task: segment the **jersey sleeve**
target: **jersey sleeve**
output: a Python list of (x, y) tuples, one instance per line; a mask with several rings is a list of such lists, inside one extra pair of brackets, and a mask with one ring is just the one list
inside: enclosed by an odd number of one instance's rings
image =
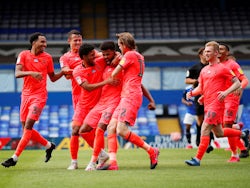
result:
[(53, 73), (54, 71), (54, 65), (53, 61), (52, 56), (48, 54), (46, 58), (48, 62), (48, 69), (47, 67), (48, 73)]
[(61, 68), (65, 67), (69, 67), (68, 60), (69, 59), (67, 54), (65, 54), (61, 56), (59, 60), (60, 66)]
[(18, 56), (17, 58), (16, 65), (24, 65), (25, 60), (26, 56), (25, 54), (27, 53), (24, 51), (22, 51)]

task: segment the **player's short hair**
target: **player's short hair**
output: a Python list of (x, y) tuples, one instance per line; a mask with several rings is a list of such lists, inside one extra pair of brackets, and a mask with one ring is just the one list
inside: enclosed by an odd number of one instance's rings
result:
[(228, 50), (226, 51), (230, 51), (230, 50), (229, 46), (225, 43), (220, 43), (218, 44), (223, 46)]
[(39, 36), (45, 36), (43, 33), (39, 32), (34, 32), (36, 33), (32, 33), (29, 38), (29, 41), (32, 46), (32, 44), (33, 42), (37, 40), (38, 40)]
[(77, 35), (81, 35), (82, 36), (81, 32), (75, 29), (74, 29), (68, 32), (68, 38), (72, 38), (70, 37), (74, 34)]
[(95, 47), (91, 44), (86, 43), (82, 45), (81, 45), (79, 49), (79, 54), (80, 58), (83, 58), (84, 55), (88, 55), (91, 51), (95, 49)]
[(111, 50), (115, 51), (116, 50), (115, 45), (116, 44), (112, 41), (104, 41), (100, 46), (100, 50)]
[(213, 47), (215, 51), (219, 51), (219, 43), (215, 41), (209, 41), (211, 42), (207, 42), (205, 45), (205, 47), (210, 46), (212, 46)]

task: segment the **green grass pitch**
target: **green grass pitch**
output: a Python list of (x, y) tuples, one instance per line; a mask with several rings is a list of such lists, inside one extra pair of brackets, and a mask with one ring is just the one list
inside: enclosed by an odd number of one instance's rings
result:
[[(0, 188), (62, 188), (66, 187), (107, 188), (179, 188), (194, 188), (198, 187), (207, 188), (221, 187), (232, 188), (244, 188), (249, 186), (250, 174), (250, 158), (241, 159), (240, 163), (227, 163), (230, 156), (230, 152), (223, 149), (216, 149), (209, 154), (205, 154), (200, 167), (190, 167), (185, 164), (184, 160), (189, 159), (196, 154), (196, 149), (186, 150), (188, 149), (160, 149), (160, 153), (158, 166), (154, 170), (150, 170), (149, 165), (149, 159), (147, 153), (141, 149), (119, 149), (117, 155), (119, 167), (119, 171), (93, 171), (87, 172), (84, 170), (90, 159), (91, 154), (91, 150), (79, 150), (79, 169), (72, 171), (66, 169), (70, 162), (70, 157), (69, 150), (55, 150), (52, 155), (51, 159), (48, 163), (44, 163), (45, 150), (24, 150), (16, 166), (8, 168), (0, 167)], [(10, 150), (1, 150), (0, 157), (1, 162), (10, 157), (14, 152)]]

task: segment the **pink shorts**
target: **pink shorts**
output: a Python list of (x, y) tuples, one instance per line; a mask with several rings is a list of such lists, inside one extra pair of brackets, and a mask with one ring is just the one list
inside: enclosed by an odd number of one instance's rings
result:
[(100, 122), (101, 123), (108, 125), (111, 119), (113, 113), (118, 104), (119, 103), (114, 103), (116, 104), (108, 104), (108, 106), (103, 105), (99, 104), (98, 104), (89, 112), (84, 121), (84, 124), (86, 124), (92, 127), (92, 128), (96, 128)]
[(27, 119), (28, 118), (37, 121), (39, 118), (45, 105), (46, 105), (47, 98), (39, 98), (39, 96), (23, 96), (21, 97), (20, 114), (20, 120), (21, 122), (25, 122)]
[(80, 97), (80, 94), (76, 95), (72, 95), (72, 99), (73, 107), (74, 111), (76, 109), (76, 105)]
[(223, 110), (209, 109), (207, 110), (205, 110), (205, 114), (204, 121), (205, 122), (210, 125), (217, 125), (222, 124), (223, 120)]
[(121, 98), (121, 100), (112, 117), (113, 118), (114, 118), (121, 122), (127, 122), (131, 125), (129, 126), (133, 126), (135, 122), (137, 117), (138, 111), (142, 103), (142, 100), (133, 100), (126, 98)]
[(237, 100), (233, 101), (225, 101), (225, 108), (223, 120), (225, 122), (234, 122), (236, 119), (238, 109), (239, 105), (239, 101)]
[(75, 110), (74, 113), (72, 120), (73, 122), (71, 123), (75, 126), (80, 126), (82, 125), (85, 118), (89, 112), (90, 110), (89, 108), (85, 108), (80, 106), (81, 105), (77, 105)]

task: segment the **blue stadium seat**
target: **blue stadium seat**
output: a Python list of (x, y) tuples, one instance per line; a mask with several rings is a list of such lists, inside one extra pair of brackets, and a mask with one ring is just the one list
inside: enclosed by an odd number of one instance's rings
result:
[[(46, 1), (42, 3), (35, 2), (31, 3), (27, 0), (23, 0), (22, 2), (16, 2), (14, 7), (12, 0), (10, 0), (1, 5), (0, 16), (2, 18), (0, 24), (1, 30), (0, 35), (0, 40), (28, 40), (24, 36), (33, 32), (38, 31), (48, 34), (48, 40), (62, 40), (59, 34), (64, 34), (70, 30), (74, 28), (80, 30), (80, 19), (79, 21), (80, 10), (79, 1), (75, 1), (74, 4), (63, 0), (63, 2), (59, 4), (52, 1)], [(54, 30), (55, 27), (60, 28), (64, 28), (64, 31), (60, 30)], [(7, 32), (1, 29), (9, 29)], [(58, 34), (53, 37), (54, 33)], [(19, 37), (20, 34), (23, 37)]]
[[(35, 122), (34, 128), (40, 132), (42, 136), (47, 137), (70, 137), (71, 133), (71, 121), (73, 114), (73, 109), (72, 105), (46, 105), (41, 115), (39, 121)], [(19, 106), (7, 106), (1, 107), (0, 105), (0, 137), (10, 137), (14, 138), (21, 137), (22, 133), (22, 127), (20, 122), (19, 111)], [(159, 135), (159, 131), (155, 111), (151, 111), (144, 107), (141, 107), (138, 112), (138, 116), (136, 120), (135, 125), (131, 127), (131, 130), (138, 134), (142, 136), (155, 135)]]

